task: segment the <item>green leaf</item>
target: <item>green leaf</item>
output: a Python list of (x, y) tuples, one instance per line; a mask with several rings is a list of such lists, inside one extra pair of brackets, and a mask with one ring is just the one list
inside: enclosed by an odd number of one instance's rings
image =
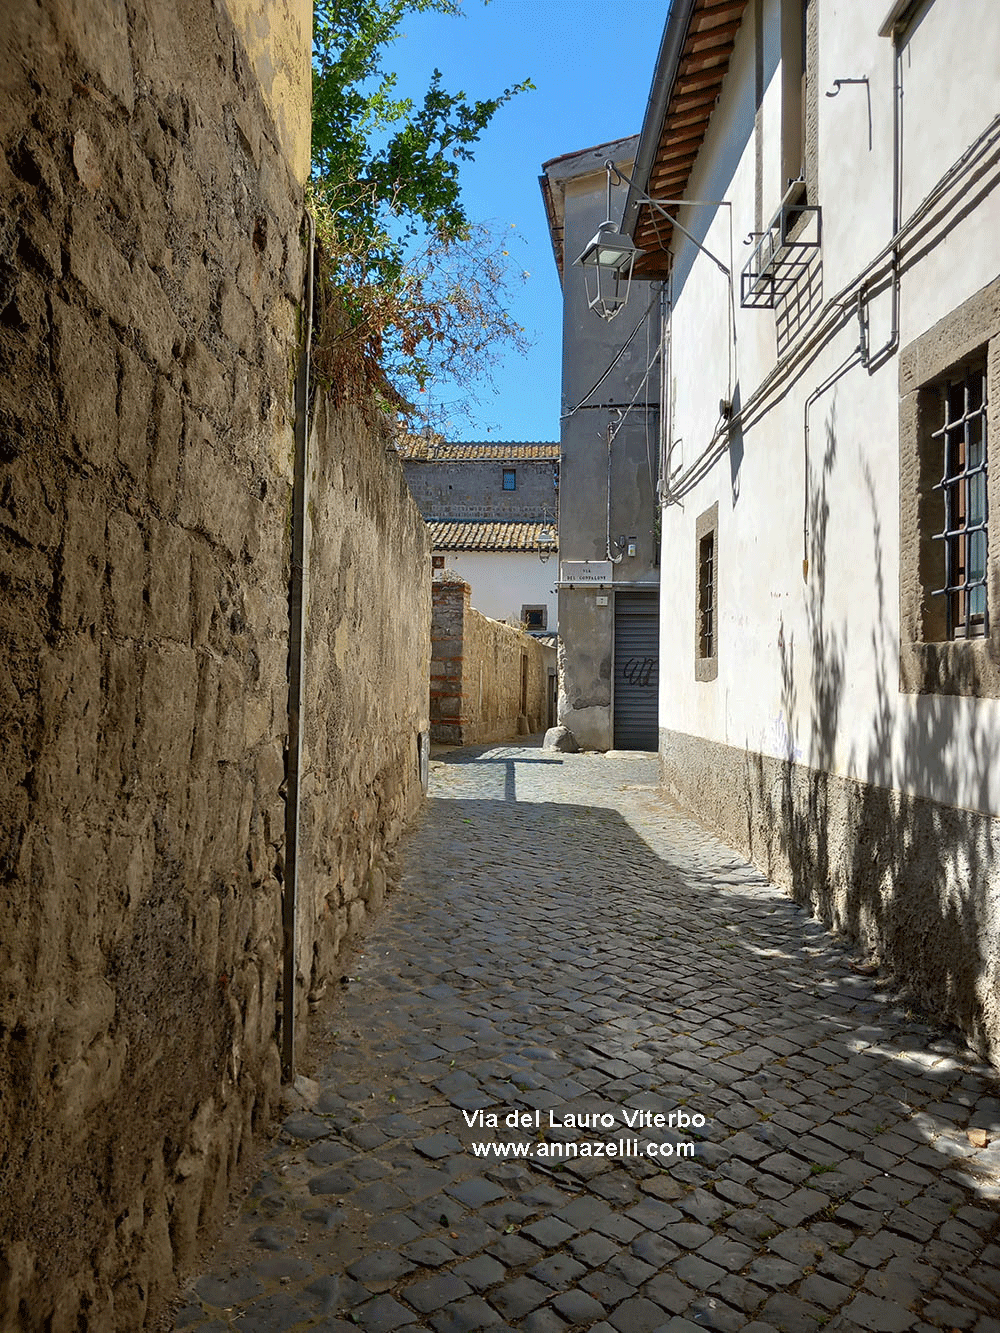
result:
[(396, 92), (396, 75), (385, 64), (404, 16), (429, 12), (460, 16), (457, 0), (317, 0), (314, 7), (312, 172), (310, 198), (322, 251), (320, 309), (316, 364), (319, 378), (333, 384), (347, 361), (381, 379), (399, 410), (442, 374), (471, 386), (482, 379), (503, 343), (526, 347), (524, 332), (505, 312), (510, 280), (509, 254), (486, 229), (469, 221), (461, 197), (461, 171), (496, 112), (515, 96), (533, 87), (528, 79), (484, 100), (470, 101), (463, 92), (447, 92), (436, 69), (420, 105)]

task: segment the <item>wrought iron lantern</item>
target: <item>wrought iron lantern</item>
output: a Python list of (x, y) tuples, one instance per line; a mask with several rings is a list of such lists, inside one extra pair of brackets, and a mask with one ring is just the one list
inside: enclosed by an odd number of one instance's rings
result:
[(613, 222), (609, 219), (600, 225), (596, 234), (575, 262), (583, 266), (589, 308), (606, 321), (612, 320), (627, 303), (635, 260), (640, 251), (627, 236), (617, 231)]

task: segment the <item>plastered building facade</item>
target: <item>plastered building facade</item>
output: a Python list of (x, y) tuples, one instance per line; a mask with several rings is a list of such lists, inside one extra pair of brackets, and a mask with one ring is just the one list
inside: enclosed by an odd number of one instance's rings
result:
[(554, 634), (557, 628), (558, 526), (560, 447), (557, 443), (527, 442), (451, 442), (421, 436), (401, 438), (397, 443), (408, 484), (429, 528), (435, 570), (452, 569), (470, 585), (472, 606), (486, 616), (516, 626), (523, 625), (534, 633)]
[[(606, 324), (590, 311), (582, 271), (573, 263), (607, 216), (605, 160), (631, 167), (638, 141), (633, 137), (562, 156), (545, 163), (540, 182), (563, 293), (559, 605), (560, 658), (559, 719), (584, 749), (657, 748), (656, 698), (657, 694), (656, 633), (659, 599), (659, 549), (657, 521), (659, 386), (657, 353), (660, 291), (641, 290), (633, 307)], [(620, 210), (625, 193), (614, 190), (612, 207)]]
[[(621, 225), (644, 250), (636, 268), (665, 290), (661, 567), (673, 571), (661, 621), (660, 751), (664, 783), (832, 926), (855, 939), (926, 1004), (996, 1059), (1000, 1053), (998, 952), (1000, 544), (995, 443), (1000, 437), (1000, 95), (994, 54), (1000, 47), (1000, 11), (988, 0), (945, 0), (873, 5), (827, 0), (686, 0), (671, 7)], [(648, 203), (647, 196), (686, 201), (672, 209), (693, 240)]]

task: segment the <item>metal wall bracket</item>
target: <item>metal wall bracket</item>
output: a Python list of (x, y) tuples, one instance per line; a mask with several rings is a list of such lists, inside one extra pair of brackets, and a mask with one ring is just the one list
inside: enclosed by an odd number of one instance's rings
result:
[(821, 244), (822, 219), (820, 207), (795, 201), (787, 196), (766, 229), (758, 235), (752, 253), (740, 274), (740, 301), (743, 308), (774, 308), (783, 294), (795, 283), (807, 267), (813, 253)]

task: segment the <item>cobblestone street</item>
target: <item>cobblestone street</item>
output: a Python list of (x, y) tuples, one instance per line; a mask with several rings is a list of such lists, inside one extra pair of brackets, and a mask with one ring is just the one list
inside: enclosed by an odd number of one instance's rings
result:
[(291, 1114), (242, 1208), (176, 1314), (176, 1329), (249, 1333), (504, 1329), (649, 1333), (655, 1330), (967, 1330), (1000, 1333), (1000, 1111), (995, 1074), (906, 1004), (837, 940), (658, 792), (654, 755), (555, 755), (529, 744), (446, 752), (434, 759), (426, 813), (404, 847), (402, 881), (350, 962), (350, 975), (316, 1021), (329, 1027), (316, 1107)]

